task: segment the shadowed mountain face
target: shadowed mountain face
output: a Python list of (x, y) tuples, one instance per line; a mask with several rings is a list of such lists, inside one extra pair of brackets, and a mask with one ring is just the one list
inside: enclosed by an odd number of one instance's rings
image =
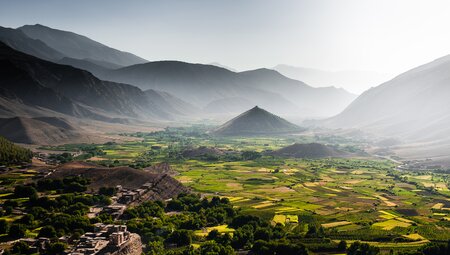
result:
[(450, 141), (448, 134), (450, 134), (450, 56), (447, 56), (411, 70), (375, 88), (370, 89), (357, 98), (347, 109), (340, 114), (323, 122), (330, 127), (361, 128), (386, 136), (400, 137), (408, 141)]
[(127, 52), (124, 52), (114, 49), (78, 34), (66, 31), (58, 30), (37, 24), (35, 25), (26, 25), (19, 28), (18, 29), (31, 38), (40, 40), (50, 47), (62, 53), (67, 57), (79, 59), (88, 59), (98, 61), (94, 64), (101, 65), (99, 62), (111, 63), (116, 65), (125, 66), (147, 62), (146, 60)]
[(51, 117), (28, 118), (20, 117), (15, 117), (13, 118), (0, 118), (0, 135), (1, 135), (15, 142), (30, 144), (51, 144), (64, 141), (72, 141), (77, 138), (80, 142), (82, 137), (81, 131), (74, 127), (63, 118)]
[(102, 78), (118, 82), (123, 82), (138, 86), (143, 89), (153, 89), (166, 91), (195, 105), (202, 108), (207, 112), (221, 112), (231, 110), (227, 113), (235, 113), (244, 111), (250, 105), (256, 104), (269, 109), (278, 114), (288, 114), (306, 116), (329, 116), (336, 114), (349, 104), (355, 96), (343, 90), (332, 88), (313, 88), (299, 81), (289, 79), (272, 70), (262, 69), (240, 73), (236, 73), (220, 67), (209, 65), (195, 64), (173, 61), (160, 61), (130, 66), (107, 72)]
[(0, 27), (0, 41), (4, 43), (10, 47), (17, 50), (37, 57), (43, 59), (52, 61), (56, 61), (64, 57), (64, 55), (56, 50), (50, 47), (43, 42), (39, 40), (30, 38), (21, 31), (16, 29)]
[[(176, 100), (165, 93), (159, 95), (157, 91), (146, 93), (136, 87), (125, 84), (101, 81), (88, 72), (68, 66), (52, 63), (14, 50), (4, 44), (0, 43), (0, 90), (0, 96), (8, 100), (14, 100), (33, 107), (41, 107), (72, 116), (92, 118), (100, 120), (106, 120), (118, 117), (152, 119), (169, 119), (178, 114), (182, 114), (184, 109), (174, 109), (180, 107), (172, 104), (167, 100), (175, 100), (179, 105), (181, 100)], [(155, 97), (158, 103), (151, 102)]]
[(267, 111), (256, 106), (227, 122), (212, 132), (213, 134), (221, 136), (236, 136), (259, 135), (269, 135), (293, 133), (302, 131), (303, 129)]

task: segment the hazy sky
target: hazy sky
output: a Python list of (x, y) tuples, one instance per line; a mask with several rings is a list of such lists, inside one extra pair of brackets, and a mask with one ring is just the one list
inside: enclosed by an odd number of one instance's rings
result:
[(290, 0), (229, 0), (217, 1), (213, 0), (195, 1), (181, 0), (177, 1), (165, 0), (158, 1), (144, 0), (42, 0), (38, 1), (0, 0), (0, 26), (12, 27), (38, 23), (52, 27), (76, 32), (118, 49), (129, 51), (150, 60), (170, 59), (204, 63), (216, 62), (241, 70), (285, 64), (331, 70), (368, 70), (395, 74), (450, 53), (450, 1), (378, 0), (312, 0), (308, 1)]

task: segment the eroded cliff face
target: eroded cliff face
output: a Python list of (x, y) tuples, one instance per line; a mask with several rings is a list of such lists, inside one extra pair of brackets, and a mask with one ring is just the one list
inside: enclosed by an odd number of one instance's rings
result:
[(134, 233), (131, 233), (130, 238), (130, 240), (125, 243), (115, 252), (110, 254), (111, 255), (140, 255), (143, 253), (142, 246), (141, 238), (138, 234)]

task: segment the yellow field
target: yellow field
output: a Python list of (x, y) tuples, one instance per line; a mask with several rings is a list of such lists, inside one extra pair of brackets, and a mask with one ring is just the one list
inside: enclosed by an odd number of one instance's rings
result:
[(352, 224), (351, 222), (347, 221), (341, 221), (337, 222), (334, 222), (322, 224), (322, 227), (325, 228), (331, 228), (340, 226), (344, 226), (347, 225)]
[(431, 209), (439, 210), (443, 208), (444, 206), (444, 204), (442, 203), (437, 203), (431, 207), (433, 208)]
[(275, 215), (273, 219), (272, 220), (275, 224), (279, 223), (283, 225), (284, 226), (286, 221), (286, 217), (287, 219), (286, 215), (278, 214), (280, 215)]
[(274, 216), (272, 220), (275, 224), (279, 223), (283, 225), (283, 226), (288, 223), (295, 224), (299, 223), (298, 222), (298, 216), (296, 215), (288, 215), (278, 214)]
[(257, 209), (259, 209), (271, 206), (274, 204), (272, 201), (266, 201), (262, 202), (256, 205), (252, 206), (252, 208)]
[(376, 223), (371, 226), (375, 227), (379, 227), (383, 229), (384, 230), (391, 230), (396, 227), (401, 227), (405, 228), (411, 226), (411, 224), (406, 222), (400, 221), (395, 219), (391, 219), (386, 221)]
[(414, 234), (404, 235), (403, 236), (403, 237), (413, 240), (417, 241), (418, 240), (425, 240), (425, 238), (418, 234), (416, 233), (412, 233)]
[(220, 225), (218, 226), (205, 228), (201, 230), (198, 230), (194, 231), (194, 234), (198, 236), (207, 236), (212, 230), (216, 230), (220, 232), (219, 233), (223, 234), (224, 233), (228, 233), (232, 234), (235, 230), (231, 228), (228, 228), (228, 225)]

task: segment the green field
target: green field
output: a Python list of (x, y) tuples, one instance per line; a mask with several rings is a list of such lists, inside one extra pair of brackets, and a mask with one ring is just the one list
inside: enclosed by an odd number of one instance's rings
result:
[[(402, 243), (402, 247), (418, 247), (425, 242), (450, 239), (449, 206), (448, 174), (429, 171), (425, 172), (411, 172), (397, 169), (397, 163), (373, 157), (308, 159), (282, 158), (267, 156), (263, 152), (277, 149), (295, 142), (318, 142), (332, 144), (349, 151), (359, 151), (364, 141), (331, 136), (299, 137), (293, 136), (279, 137), (227, 138), (213, 138), (197, 130), (175, 129), (149, 134), (126, 134), (142, 140), (119, 144), (110, 144), (96, 145), (104, 154), (88, 160), (109, 166), (126, 165), (139, 168), (167, 161), (178, 174), (174, 177), (193, 190), (207, 196), (219, 196), (228, 198), (234, 206), (244, 214), (256, 215), (274, 223), (302, 231), (308, 231), (306, 225), (315, 222), (323, 227), (326, 236), (334, 240), (362, 240), (383, 248), (392, 248), (394, 238), (404, 238), (409, 239)], [(187, 148), (196, 148), (200, 146), (213, 147), (224, 152), (224, 155), (206, 155), (199, 157), (185, 157), (182, 152)], [(247, 151), (257, 152), (258, 157), (245, 159), (242, 155)], [(77, 149), (77, 145), (68, 145), (50, 149), (69, 150)], [(208, 235), (210, 228), (196, 231), (196, 235)], [(225, 226), (217, 226), (219, 232), (228, 231)], [(374, 241), (380, 239), (393, 240), (384, 242)]]

